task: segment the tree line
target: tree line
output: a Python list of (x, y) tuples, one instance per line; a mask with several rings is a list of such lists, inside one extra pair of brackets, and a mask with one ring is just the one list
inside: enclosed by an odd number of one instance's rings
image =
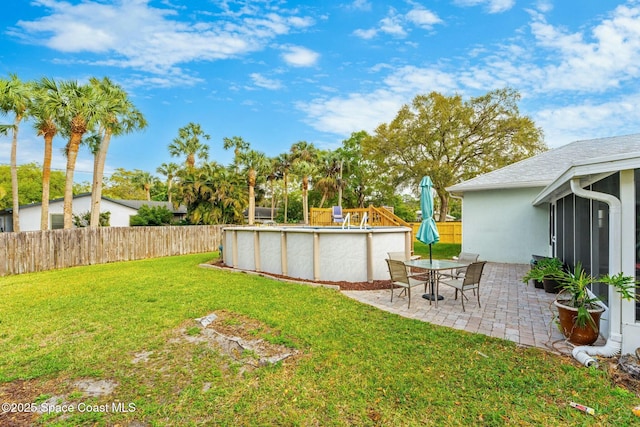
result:
[[(364, 207), (369, 204), (395, 206), (397, 213), (411, 221), (418, 205), (415, 198), (402, 196), (407, 189), (416, 189), (422, 176), (429, 175), (434, 183), (441, 219), (450, 211), (448, 186), (536, 154), (546, 149), (541, 131), (530, 118), (521, 115), (518, 109), (519, 93), (512, 89), (499, 89), (465, 101), (460, 95), (445, 96), (436, 92), (416, 96), (411, 103), (403, 106), (392, 121), (381, 125), (371, 134), (364, 131), (354, 132), (334, 150), (321, 149), (306, 141), (297, 141), (285, 152), (270, 158), (239, 136), (223, 137), (222, 148), (233, 152), (232, 164), (224, 165), (209, 159), (210, 137), (199, 123), (190, 123), (179, 129), (175, 138), (167, 145), (168, 153), (182, 161), (162, 163), (155, 171), (162, 179), (150, 172), (117, 170), (110, 178), (104, 179), (104, 164), (111, 137), (143, 129), (147, 125), (143, 115), (131, 102), (123, 89), (106, 78), (91, 78), (88, 83), (60, 82), (45, 78), (35, 82), (23, 82), (13, 75), (7, 79), (0, 79), (0, 109), (7, 115), (13, 115), (13, 123), (0, 125), (0, 131), (12, 135), (11, 172), (11, 196), (14, 213), (14, 231), (18, 230), (18, 168), (15, 162), (18, 131), (22, 119), (30, 120), (45, 141), (42, 171), (42, 229), (49, 227), (45, 203), (49, 198), (51, 142), (56, 134), (67, 138), (64, 198), (64, 227), (72, 227), (73, 173), (79, 146), (85, 143), (94, 155), (93, 179), (89, 186), (92, 193), (92, 205), (89, 226), (99, 226), (100, 200), (106, 181), (105, 193), (115, 198), (139, 198), (142, 193), (147, 200), (166, 200), (177, 206), (181, 204), (187, 207), (188, 222), (192, 224), (244, 223), (244, 211), (248, 210), (248, 223), (253, 224), (256, 205), (270, 207), (272, 219), (282, 222), (301, 221), (308, 223), (309, 206), (321, 207), (336, 204), (351, 207)], [(0, 181), (0, 201), (8, 195)]]
[(94, 157), (90, 226), (98, 227), (100, 218), (100, 204), (105, 161), (111, 137), (143, 129), (147, 123), (142, 114), (133, 104), (124, 90), (106, 77), (102, 79), (91, 77), (87, 83), (81, 85), (76, 81), (59, 81), (45, 77), (40, 80), (24, 82), (13, 73), (8, 79), (0, 78), (0, 111), (6, 114), (13, 114), (13, 123), (0, 125), (0, 132), (12, 134), (10, 162), (13, 231), (20, 231), (19, 216), (19, 197), (17, 155), (19, 127), (24, 120), (29, 120), (44, 141), (42, 172), (42, 196), (41, 229), (45, 230), (49, 227), (48, 203), (50, 199), (50, 183), (53, 140), (58, 134), (68, 140), (65, 147), (66, 165), (64, 195), (64, 229), (73, 227), (72, 205), (75, 165), (80, 145), (84, 143), (89, 147)]

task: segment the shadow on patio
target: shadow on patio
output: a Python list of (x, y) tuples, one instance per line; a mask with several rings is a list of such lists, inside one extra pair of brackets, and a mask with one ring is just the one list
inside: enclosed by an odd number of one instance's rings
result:
[(483, 273), (480, 290), (480, 300), (482, 307), (478, 307), (477, 300), (473, 297), (469, 297), (469, 303), (465, 304), (466, 312), (462, 311), (460, 300), (454, 300), (454, 289), (447, 286), (440, 286), (440, 295), (444, 296), (444, 300), (439, 301), (437, 307), (426, 299), (421, 298), (422, 288), (414, 288), (415, 294), (409, 310), (406, 296), (396, 297), (399, 292), (394, 292), (394, 301), (390, 303), (390, 290), (362, 291), (342, 291), (345, 295), (361, 302), (398, 315), (452, 328), (509, 340), (524, 346), (537, 347), (559, 354), (570, 355), (572, 346), (567, 343), (555, 324), (553, 317), (556, 311), (552, 304), (556, 295), (523, 283), (521, 279), (529, 269), (529, 265), (515, 264), (487, 263)]

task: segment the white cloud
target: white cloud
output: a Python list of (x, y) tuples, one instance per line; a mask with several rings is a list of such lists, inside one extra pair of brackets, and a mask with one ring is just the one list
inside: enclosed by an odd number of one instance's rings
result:
[(455, 3), (461, 6), (470, 6), (485, 5), (488, 12), (493, 14), (494, 13), (499, 13), (504, 12), (511, 9), (515, 4), (515, 0), (455, 0)]
[(246, 7), (237, 12), (226, 11), (222, 14), (206, 20), (183, 22), (174, 10), (156, 8), (149, 5), (147, 0), (118, 0), (107, 5), (96, 1), (86, 1), (76, 4), (55, 0), (39, 0), (34, 3), (50, 10), (49, 15), (32, 21), (20, 20), (15, 28), (9, 30), (9, 34), (34, 44), (43, 44), (52, 49), (66, 53), (98, 53), (104, 58), (95, 64), (135, 69), (165, 76), (175, 84), (183, 78), (185, 73), (179, 68), (180, 64), (196, 61), (212, 61), (237, 57), (262, 49), (277, 37), (307, 28), (315, 24), (313, 18), (282, 10), (277, 13), (268, 13), (256, 7)]
[(547, 23), (542, 15), (536, 14), (530, 27), (540, 47), (552, 53), (561, 60), (546, 65), (545, 70), (548, 76), (543, 85), (544, 90), (576, 90), (594, 92), (618, 87), (625, 81), (640, 76), (640, 63), (636, 60), (640, 54), (640, 7), (618, 6), (608, 19), (604, 20), (589, 33), (578, 32), (570, 33)]
[(282, 54), (282, 58), (290, 65), (297, 67), (309, 67), (315, 65), (320, 56), (318, 53), (306, 48), (298, 46), (287, 46), (284, 53)]
[(455, 76), (436, 69), (407, 66), (395, 70), (384, 80), (385, 86), (369, 93), (352, 93), (345, 97), (341, 96), (318, 98), (306, 103), (298, 103), (297, 107), (308, 115), (307, 123), (318, 130), (342, 135), (346, 135), (363, 129), (371, 132), (379, 125), (393, 119), (402, 105), (409, 102), (417, 93), (426, 93), (435, 90), (445, 93), (455, 91), (457, 87)]
[(366, 40), (374, 38), (377, 34), (379, 32), (375, 29), (373, 28), (371, 29), (357, 29), (352, 33), (356, 36)]
[(619, 97), (603, 102), (587, 101), (570, 105), (560, 106), (552, 106), (544, 108), (534, 114), (535, 123), (545, 129), (545, 138), (550, 146), (558, 146), (576, 140), (617, 135), (621, 135), (640, 132), (636, 124), (640, 121), (640, 94), (635, 94)]
[(253, 81), (254, 85), (263, 88), (271, 90), (277, 90), (283, 87), (282, 83), (278, 80), (269, 79), (265, 77), (258, 73), (252, 73), (250, 76)]
[(544, 13), (547, 13), (553, 10), (553, 3), (549, 0), (538, 0), (537, 3), (536, 8), (540, 11)]
[(530, 34), (518, 33), (517, 37), (496, 46), (472, 48), (478, 53), (454, 68), (448, 63), (386, 67), (383, 63), (370, 68), (372, 72), (388, 73), (383, 79), (384, 84), (370, 93), (365, 92), (327, 98), (318, 98), (309, 103), (298, 105), (308, 113), (310, 123), (317, 129), (344, 135), (360, 129), (372, 130), (379, 123), (393, 119), (400, 105), (410, 101), (415, 95), (436, 91), (450, 95), (456, 93), (466, 96), (476, 96), (498, 88), (514, 87), (522, 94), (523, 113), (532, 116), (545, 131), (547, 141), (552, 147), (582, 138), (639, 132), (634, 126), (640, 121), (640, 91), (633, 83), (640, 74), (640, 65), (636, 58), (640, 57), (640, 6), (634, 7), (630, 4), (616, 8), (598, 23), (573, 32), (548, 24), (540, 12), (531, 12)]
[(436, 24), (442, 23), (442, 20), (434, 13), (426, 9), (422, 8), (415, 8), (409, 12), (408, 12), (406, 16), (407, 20), (422, 28), (431, 29)]
[(309, 125), (320, 131), (346, 135), (364, 129), (371, 132), (379, 125), (392, 120), (405, 100), (403, 96), (386, 89), (382, 89), (366, 94), (353, 93), (344, 98), (339, 97), (329, 98), (319, 98), (306, 103), (298, 103), (297, 107), (307, 113)]
[(446, 93), (456, 90), (459, 86), (454, 75), (434, 68), (421, 68), (413, 66), (405, 66), (398, 69), (385, 79), (384, 81), (391, 91), (406, 94), (414, 94), (420, 92), (428, 92), (435, 90)]
[(399, 38), (405, 38), (408, 33), (408, 28), (410, 24), (424, 29), (431, 30), (437, 24), (441, 24), (442, 20), (434, 13), (418, 5), (405, 14), (400, 14), (395, 8), (390, 8), (387, 16), (380, 20), (378, 27), (367, 29), (356, 29), (352, 34), (363, 39), (371, 39), (382, 32)]
[(403, 26), (403, 21), (402, 16), (397, 15), (393, 9), (388, 16), (384, 18), (380, 21), (379, 31), (388, 34), (399, 37), (403, 37), (407, 34)]
[(372, 6), (370, 1), (366, 0), (354, 0), (348, 7), (351, 9), (355, 10), (370, 11)]

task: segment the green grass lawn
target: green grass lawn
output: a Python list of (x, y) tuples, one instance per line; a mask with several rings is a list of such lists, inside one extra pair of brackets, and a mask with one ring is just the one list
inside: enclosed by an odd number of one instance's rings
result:
[[(212, 254), (195, 255), (85, 267), (0, 278), (0, 402), (45, 401), (53, 396), (65, 396), (58, 400), (85, 405), (134, 404), (135, 412), (76, 412), (65, 418), (56, 413), (42, 415), (35, 421), (44, 425), (126, 425), (135, 421), (151, 426), (178, 425), (492, 425), (630, 425), (639, 420), (630, 411), (639, 402), (632, 392), (613, 386), (603, 369), (587, 368), (537, 349), (520, 348), (510, 342), (406, 319), (351, 300), (335, 290), (281, 282), (246, 274), (199, 268), (198, 264), (211, 260)], [(249, 333), (295, 349), (299, 355), (274, 365), (244, 371), (243, 366), (204, 342), (190, 342), (183, 337), (201, 334), (192, 320), (221, 310), (263, 326), (252, 326)], [(71, 386), (76, 379), (114, 380), (118, 385), (110, 396), (85, 397)], [(569, 407), (570, 400), (594, 407), (595, 417)], [(133, 360), (146, 351), (147, 361)]]
[[(458, 256), (461, 251), (461, 244), (437, 243), (433, 244), (431, 250), (433, 259), (450, 259), (455, 256)], [(426, 245), (421, 242), (416, 240), (414, 243), (414, 254), (422, 256), (424, 258), (429, 258), (429, 245)]]

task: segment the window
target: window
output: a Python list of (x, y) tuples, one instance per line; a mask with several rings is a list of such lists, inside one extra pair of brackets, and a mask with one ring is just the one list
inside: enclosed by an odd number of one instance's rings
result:
[(52, 214), (50, 215), (51, 219), (51, 229), (63, 229), (64, 227), (64, 215), (62, 214)]

